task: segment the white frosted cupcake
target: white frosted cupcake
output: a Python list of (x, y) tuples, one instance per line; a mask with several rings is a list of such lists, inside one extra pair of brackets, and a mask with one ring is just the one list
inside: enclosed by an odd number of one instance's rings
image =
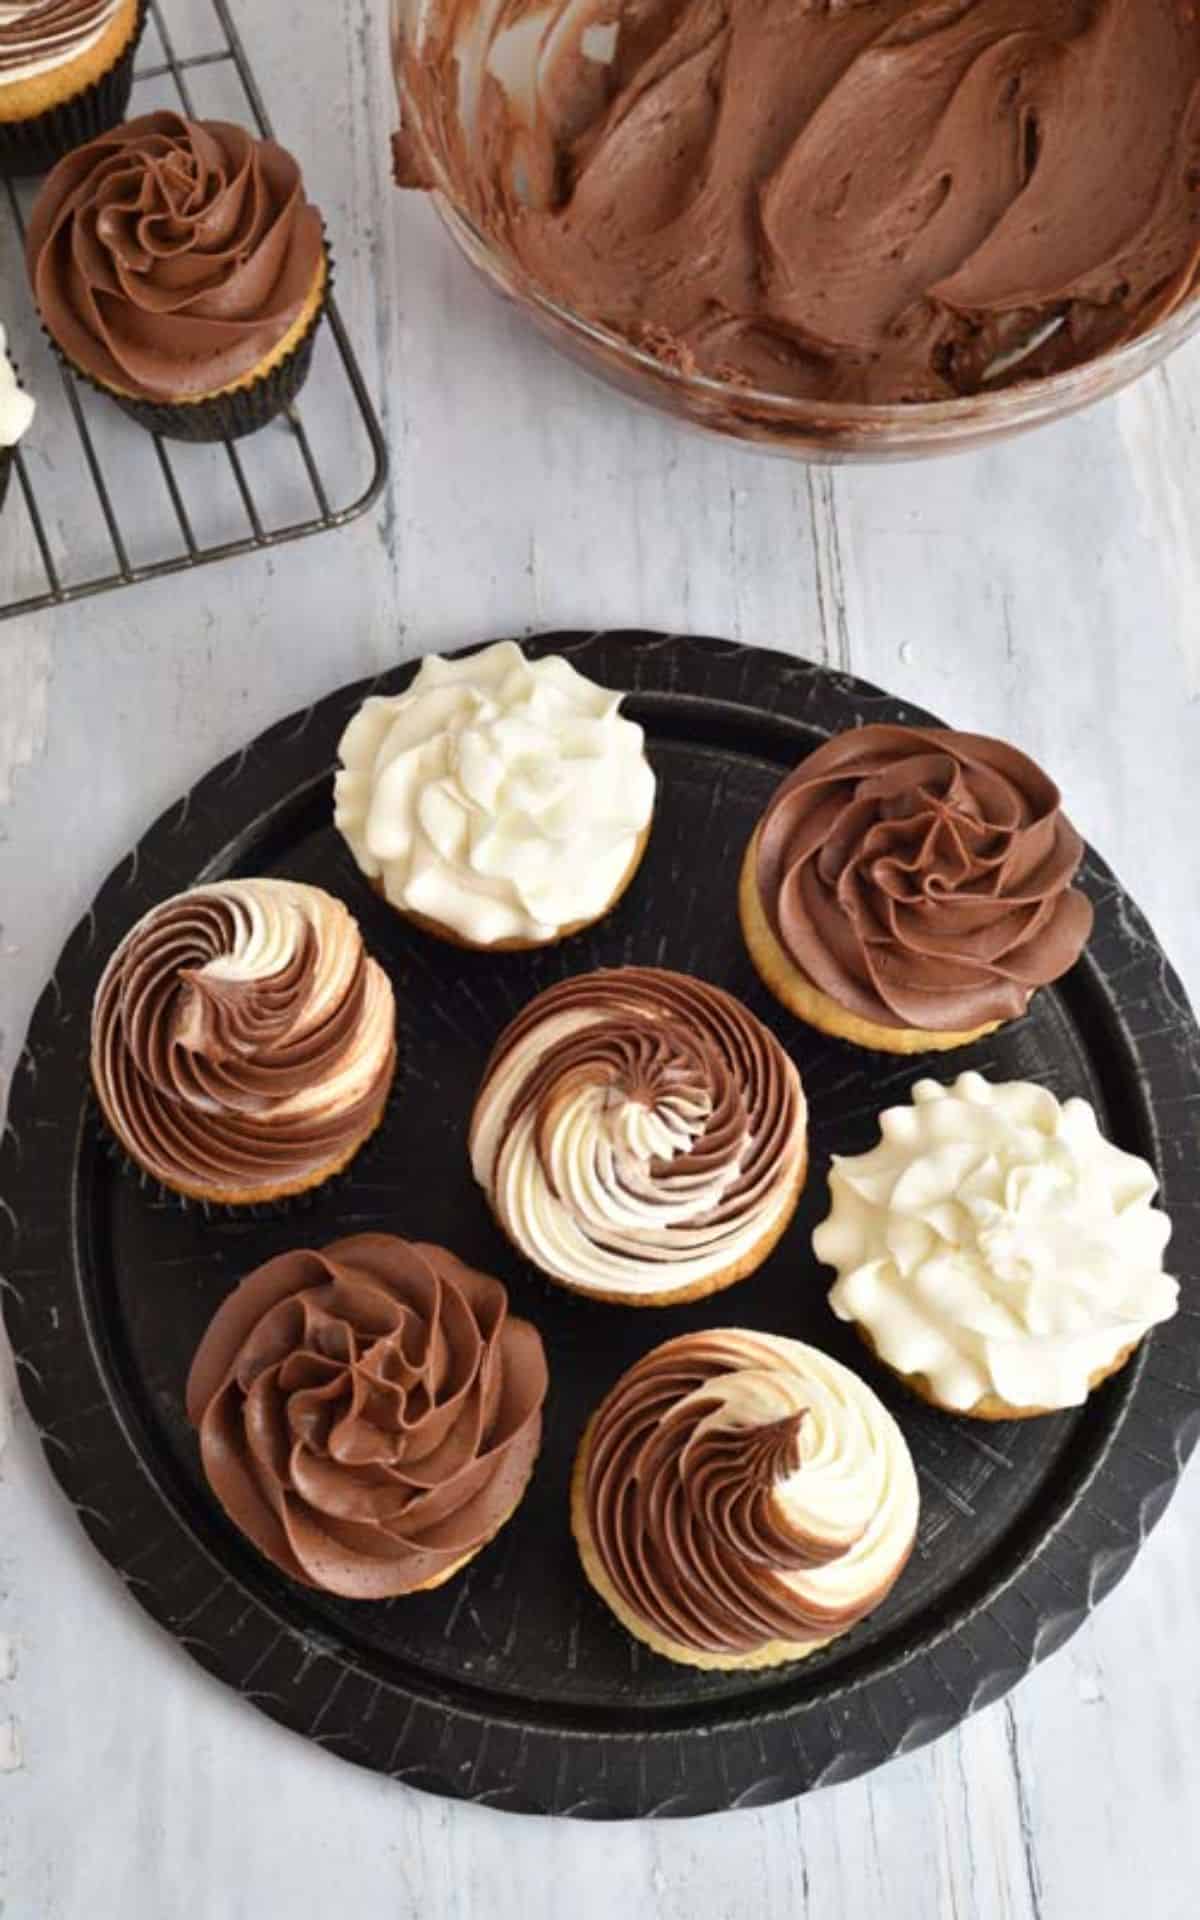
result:
[(361, 871), (396, 910), (431, 933), (462, 947), (524, 950), (552, 944), (600, 919), (624, 892), (638, 868), (649, 834), (656, 787), (639, 726), (619, 715), (621, 695), (593, 684), (559, 656), (528, 661), (515, 643), (503, 641), (465, 659), (426, 658), (405, 694), (369, 697), (341, 737), (334, 817)]
[(4, 327), (0, 324), (0, 508), (2, 508), (9, 484), (15, 448), (32, 423), (35, 411), (35, 401), (20, 385), (16, 372), (7, 354), (7, 339)]
[(880, 1359), (925, 1399), (944, 1409), (988, 1419), (1023, 1418), (1075, 1406), (1128, 1359), (1149, 1329), (1176, 1312), (1179, 1286), (1162, 1268), (1170, 1221), (1153, 1203), (1158, 1181), (1148, 1163), (1116, 1147), (1100, 1133), (1093, 1109), (1079, 1097), (1061, 1103), (1046, 1089), (1024, 1081), (994, 1085), (969, 1071), (949, 1087), (924, 1079), (913, 1088), (912, 1103), (883, 1113), (880, 1144), (864, 1155), (834, 1158), (830, 1179), (831, 1212), (813, 1235), (814, 1253), (839, 1273), (829, 1301), (838, 1317), (853, 1324)]

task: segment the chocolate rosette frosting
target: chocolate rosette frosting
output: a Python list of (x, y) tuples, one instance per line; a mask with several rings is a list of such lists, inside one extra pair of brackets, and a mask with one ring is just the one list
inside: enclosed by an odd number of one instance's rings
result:
[(685, 1335), (656, 1349), (627, 1372), (603, 1402), (585, 1438), (577, 1477), (575, 1523), (588, 1574), (630, 1628), (671, 1656), (734, 1664), (754, 1656), (797, 1657), (848, 1629), (881, 1602), (911, 1553), (919, 1507), (915, 1472), (899, 1427), (864, 1382), (830, 1357), (792, 1340), (735, 1329)]
[(490, 1539), (520, 1501), (538, 1452), (547, 1375), (541, 1338), (531, 1324), (508, 1315), (506, 1291), (497, 1280), (471, 1270), (442, 1248), (369, 1232), (335, 1242), (323, 1250), (286, 1252), (251, 1273), (220, 1307), (196, 1354), (187, 1385), (187, 1414), (199, 1433), (203, 1469), (223, 1509), (260, 1551), (296, 1581), (354, 1599), (383, 1599), (439, 1583)]
[(345, 1162), (382, 1113), (395, 1066), (395, 1016), (391, 986), (381, 968), (367, 956), (356, 924), (342, 904), (316, 888), (270, 878), (220, 882), (174, 897), (151, 911), (125, 938), (103, 974), (93, 1011), (91, 1072), (101, 1105), (117, 1137), (140, 1166), (177, 1192), (231, 1201), (297, 1191)]
[(45, 326), (75, 366), (103, 385), (137, 399), (172, 403), (215, 393), (244, 379), (272, 354), (299, 320), (325, 269), (321, 215), (306, 200), (298, 164), (286, 150), (222, 121), (195, 122), (161, 111), (129, 122), (60, 161), (43, 186), (30, 218), (26, 256), (35, 298)]
[(808, 757), (778, 788), (757, 834), (756, 870), (759, 898), (776, 941), (805, 978), (843, 1009), (879, 1026), (935, 1032), (966, 1032), (1021, 1015), (1035, 989), (1058, 978), (1075, 963), (1092, 929), (1092, 907), (1073, 883), (1084, 844), (1061, 810), (1059, 790), (1028, 757), (999, 740), (937, 728), (871, 725), (837, 736)]
[(805, 1172), (806, 1106), (797, 1070), (775, 1038), (732, 996), (692, 977), (657, 969), (626, 968), (570, 978), (539, 996), (502, 1034), (483, 1077), (470, 1132), (474, 1171), (515, 1245), (549, 1275), (599, 1298), (659, 1301), (726, 1283), (757, 1266), (790, 1218)]

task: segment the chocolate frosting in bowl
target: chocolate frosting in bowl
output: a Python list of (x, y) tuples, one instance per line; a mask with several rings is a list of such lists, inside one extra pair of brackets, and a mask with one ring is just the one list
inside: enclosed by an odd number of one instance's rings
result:
[(443, 0), (399, 54), (406, 127), (397, 144), (398, 179), (418, 186), (436, 180), (494, 246), (555, 303), (623, 335), (677, 367), (803, 399), (890, 404), (951, 398), (1078, 365), (1144, 331), (1195, 290), (1200, 252), (1200, 21), (1190, 0), (585, 0), (544, 9), (533, 0)]
[(674, 1649), (721, 1657), (753, 1654), (778, 1642), (795, 1657), (845, 1631), (878, 1604), (908, 1561), (919, 1506), (915, 1473), (899, 1427), (864, 1382), (829, 1356), (793, 1340), (736, 1329), (688, 1334), (653, 1350), (626, 1373), (601, 1404), (584, 1445), (582, 1498), (585, 1556), (594, 1552), (610, 1594), (628, 1619)]
[(322, 1249), (282, 1253), (249, 1275), (219, 1309), (196, 1353), (187, 1385), (187, 1414), (199, 1433), (203, 1469), (223, 1509), (264, 1555), (295, 1580), (353, 1599), (384, 1599), (436, 1583), (489, 1540), (519, 1502), (538, 1453), (547, 1374), (541, 1339), (533, 1325), (509, 1315), (505, 1289), (497, 1280), (471, 1270), (443, 1248), (365, 1232)]
[(56, 343), (83, 373), (126, 396), (167, 403), (210, 395), (240, 381), (269, 357), (299, 319), (323, 272), (324, 244), (320, 214), (306, 199), (297, 162), (282, 148), (225, 121), (190, 122), (171, 111), (136, 118), (71, 154), (49, 174), (33, 207), (27, 238), (27, 267), (41, 318)]
[(763, 910), (779, 944), (805, 977), (841, 1007), (877, 1025), (930, 1032), (961, 1032), (1019, 1016), (1036, 988), (1057, 979), (1073, 965), (1092, 930), (1092, 907), (1073, 883), (1084, 844), (1061, 810), (1059, 791), (1030, 759), (1004, 742), (945, 729), (871, 725), (836, 736), (802, 762), (777, 790), (758, 829), (756, 877)]
[(92, 1021), (92, 1075), (100, 1102), (115, 1133), (138, 1164), (175, 1191), (218, 1199), (295, 1191), (343, 1163), (382, 1112), (395, 1066), (395, 1014), (391, 986), (380, 966), (366, 954), (357, 925), (343, 905), (319, 889), (279, 880), (252, 879), (215, 883), (175, 897), (149, 912), (126, 937), (108, 964), (97, 992)]

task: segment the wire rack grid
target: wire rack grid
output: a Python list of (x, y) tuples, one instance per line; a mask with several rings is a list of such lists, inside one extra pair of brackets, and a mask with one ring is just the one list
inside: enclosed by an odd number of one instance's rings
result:
[[(50, 529), (58, 515), (40, 498), (28, 452), (18, 449), (14, 468), (32, 532), (33, 591), (26, 580), (7, 581), (0, 593), (0, 621), (336, 529), (366, 512), (379, 496), (387, 476), (387, 452), (379, 421), (335, 300), (328, 300), (325, 322), (337, 353), (325, 356), (326, 380), (340, 369), (358, 428), (358, 474), (352, 488), (335, 487), (327, 477), (300, 412), (304, 399), (319, 377), (316, 365), (305, 394), (262, 436), (280, 432), (302, 464), (305, 506), (297, 516), (272, 525), (247, 467), (246, 444), (226, 441), (213, 450), (226, 468), (225, 489), (234, 493), (225, 506), (244, 518), (245, 531), (211, 541), (198, 532), (176, 464), (192, 450), (168, 449), (161, 437), (132, 429), (156, 461), (170, 509), (172, 550), (139, 562), (106, 472), (94, 420), (90, 420), (80, 386), (61, 362), (58, 369), (86, 474), (102, 519), (105, 564), (83, 569), (83, 578), (72, 578), (72, 552), (60, 542), (57, 554)], [(136, 69), (135, 84), (170, 82), (183, 113), (198, 118), (193, 84), (202, 69), (219, 70), (236, 77), (253, 123), (264, 138), (273, 134), (266, 106), (226, 0), (209, 0), (222, 44), (189, 53), (177, 52), (164, 0), (149, 0), (147, 44), (156, 33), (162, 57)], [(26, 221), (17, 184), (5, 179), (3, 186), (22, 259)], [(144, 464), (133, 469), (140, 492), (146, 476)], [(64, 467), (78, 471), (71, 459), (55, 463), (59, 475)], [(204, 483), (211, 492), (214, 477), (210, 468)], [(347, 504), (339, 504), (339, 492), (352, 493)], [(364, 473), (370, 473), (365, 487), (357, 491)]]

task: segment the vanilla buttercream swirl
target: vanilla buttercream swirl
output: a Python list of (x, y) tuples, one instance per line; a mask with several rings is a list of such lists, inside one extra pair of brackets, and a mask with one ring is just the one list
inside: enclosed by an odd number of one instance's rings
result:
[(477, 1096), (470, 1141), (474, 1171), (511, 1238), (543, 1271), (579, 1289), (629, 1296), (685, 1291), (768, 1249), (790, 1216), (806, 1167), (806, 1105), (798, 1072), (778, 1042), (733, 996), (693, 978), (659, 969), (626, 968), (569, 978), (538, 996), (498, 1040)]
[(219, 1197), (298, 1183), (344, 1158), (383, 1107), (395, 1065), (395, 1015), (391, 986), (382, 969), (366, 954), (356, 923), (342, 904), (318, 888), (276, 879), (244, 879), (201, 886), (153, 908), (126, 937), (106, 968), (97, 994), (92, 1025), (92, 1072), (99, 1099), (114, 1132), (141, 1166), (175, 1190)]
[(98, 43), (119, 12), (125, 0), (0, 0), (0, 87), (32, 79), (84, 56)]
[(914, 1542), (919, 1501), (913, 1464), (898, 1426), (863, 1380), (820, 1351), (784, 1337), (725, 1329), (686, 1335), (654, 1350), (626, 1373), (599, 1407), (587, 1445), (584, 1505), (592, 1545), (621, 1605), (636, 1620), (678, 1647), (702, 1654), (743, 1655), (780, 1643), (798, 1657), (846, 1630), (877, 1606), (900, 1574)]
[(298, 163), (285, 149), (224, 121), (194, 121), (164, 110), (128, 122), (68, 155), (49, 174), (32, 209), (26, 243), (30, 279), (43, 323), (74, 365), (109, 388), (142, 399), (171, 402), (208, 395), (241, 382), (272, 355), (299, 319), (325, 271), (321, 214), (306, 199)]
[(643, 729), (619, 715), (621, 696), (586, 679), (561, 656), (529, 660), (513, 642), (501, 642), (463, 660), (426, 657), (405, 694), (368, 698), (340, 740), (335, 819), (362, 871), (378, 883), (393, 906), (429, 917), (477, 946), (510, 939), (550, 941), (566, 927), (598, 917), (621, 888), (653, 811), (655, 781), (645, 756)]
[(547, 1375), (541, 1339), (533, 1325), (510, 1315), (501, 1282), (470, 1269), (443, 1248), (368, 1232), (312, 1250), (286, 1252), (252, 1272), (220, 1306), (194, 1358), (187, 1387), (187, 1414), (199, 1432), (203, 1471), (230, 1518), (268, 1558), (294, 1579), (353, 1599), (384, 1599), (439, 1582), (491, 1537), (520, 1501), (538, 1452)]
[(878, 724), (836, 735), (804, 760), (776, 791), (758, 833), (756, 874), (762, 908), (779, 943), (806, 978), (840, 1006), (876, 1025), (926, 1031), (968, 1031), (1023, 1014), (1034, 989), (1058, 978), (1074, 964), (1090, 932), (1093, 914), (1086, 896), (1072, 885), (1083, 855), (1083, 842), (1063, 813), (1058, 788), (1028, 757), (1002, 741), (946, 729)]
[(1056, 1409), (1083, 1403), (1091, 1381), (1177, 1308), (1178, 1284), (1162, 1270), (1170, 1220), (1152, 1203), (1158, 1184), (1150, 1165), (1104, 1138), (1090, 1104), (1077, 1097), (1062, 1103), (1047, 1089), (1025, 1082), (994, 1084), (969, 1071), (948, 1087), (928, 1079), (914, 1085), (911, 1103), (882, 1113), (879, 1145), (861, 1156), (835, 1157), (830, 1179), (831, 1212), (814, 1234), (814, 1252), (839, 1274), (829, 1300), (840, 1319), (860, 1323), (883, 1360), (902, 1373), (926, 1378), (940, 1404), (965, 1411), (990, 1395), (1017, 1409)]
[(15, 369), (7, 355), (7, 337), (4, 327), (0, 324), (0, 451), (14, 447), (29, 428), (35, 413), (35, 404), (31, 396), (20, 386)]

